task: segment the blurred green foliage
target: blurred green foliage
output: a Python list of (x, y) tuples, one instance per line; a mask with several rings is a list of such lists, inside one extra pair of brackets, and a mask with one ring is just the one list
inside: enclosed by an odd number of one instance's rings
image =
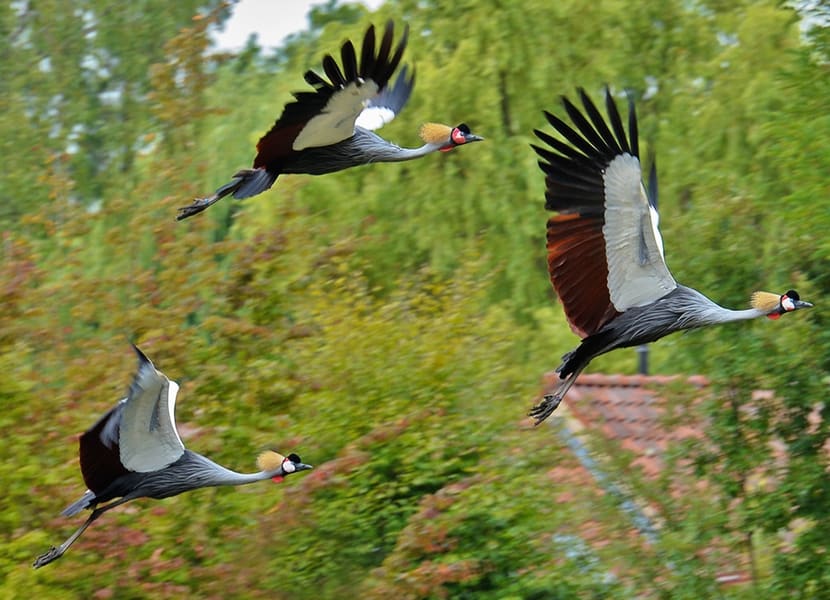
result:
[[(58, 598), (345, 598), (785, 597), (826, 595), (830, 530), (827, 391), (830, 338), (820, 300), (830, 292), (828, 181), (830, 123), (826, 13), (814, 5), (811, 31), (800, 30), (799, 14), (777, 2), (599, 2), (390, 0), (376, 12), (333, 2), (315, 8), (308, 31), (293, 36), (272, 55), (252, 43), (238, 56), (208, 54), (208, 28), (229, 13), (216, 3), (149, 1), (127, 4), (90, 0), (83, 2), (11, 2), (0, 8), (0, 147), (6, 159), (0, 185), (6, 192), (0, 215), (0, 422), (5, 441), (0, 447), (0, 596)], [(795, 288), (819, 306), (808, 314), (669, 337), (653, 347), (653, 366), (661, 373), (704, 373), (713, 380), (713, 399), (701, 405), (674, 389), (678, 405), (710, 421), (705, 443), (669, 447), (670, 464), (691, 465), (707, 493), (677, 496), (673, 469), (657, 481), (641, 477), (621, 453), (616, 476), (653, 507), (662, 526), (657, 542), (648, 545), (613, 498), (571, 476), (578, 462), (551, 428), (529, 429), (523, 415), (538, 394), (540, 375), (576, 344), (553, 297), (545, 274), (543, 180), (528, 145), (545, 109), (559, 112), (557, 97), (583, 85), (595, 97), (606, 82), (636, 98), (644, 148), (658, 153), (664, 240), (675, 277), (726, 305), (743, 306), (751, 290)], [(403, 145), (414, 145), (421, 121), (467, 122), (487, 143), (409, 163), (361, 168), (323, 177), (283, 176), (271, 192), (245, 203), (223, 201), (200, 217), (175, 224), (175, 209), (218, 185), (251, 160), (254, 145), (322, 54), (390, 17), (412, 28), (406, 60), (417, 67), (418, 82), (410, 104), (383, 135)], [(133, 365), (127, 342), (136, 341), (169, 376), (183, 383), (177, 419), (188, 446), (236, 469), (265, 446), (298, 453), (317, 468), (281, 485), (202, 490), (160, 502), (137, 501), (105, 515), (60, 562), (37, 572), (32, 558), (65, 537), (78, 523), (57, 515), (84, 490), (76, 460), (76, 438), (124, 392)], [(707, 550), (715, 543), (754, 565), (755, 583), (721, 588)], [(635, 355), (622, 351), (594, 362), (594, 371), (631, 372)], [(775, 391), (770, 400), (751, 399), (757, 388)], [(776, 485), (754, 485), (758, 472)]]

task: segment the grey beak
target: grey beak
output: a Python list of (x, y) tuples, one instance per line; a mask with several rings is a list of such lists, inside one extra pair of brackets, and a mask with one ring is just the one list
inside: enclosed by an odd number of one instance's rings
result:
[(794, 301), (794, 305), (796, 309), (806, 308), (810, 308), (813, 307), (813, 304), (805, 301), (799, 301)]
[(296, 471), (307, 470), (309, 470), (313, 468), (312, 466), (304, 463), (295, 463)]
[(484, 141), (485, 138), (482, 137), (474, 134), (468, 134), (465, 136), (466, 142), (470, 143), (468, 142)]

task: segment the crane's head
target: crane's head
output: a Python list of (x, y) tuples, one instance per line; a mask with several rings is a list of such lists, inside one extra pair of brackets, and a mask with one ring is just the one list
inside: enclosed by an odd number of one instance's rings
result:
[(463, 123), (455, 127), (450, 127), (446, 125), (435, 123), (426, 123), (421, 127), (420, 136), (425, 143), (437, 146), (440, 151), (447, 152), (458, 146), (465, 144), (483, 140), (483, 138), (472, 133), (467, 125)]
[(756, 292), (752, 295), (751, 304), (752, 307), (766, 314), (767, 317), (774, 320), (780, 318), (781, 315), (803, 308), (809, 308), (813, 306), (811, 303), (800, 300), (799, 294), (794, 290), (790, 290), (782, 295), (766, 292)]
[(312, 469), (311, 465), (302, 463), (301, 459), (297, 454), (291, 453), (286, 457), (273, 450), (268, 450), (260, 454), (257, 459), (257, 466), (262, 472), (267, 473), (272, 480), (278, 483), (282, 482), (287, 475), (304, 470)]

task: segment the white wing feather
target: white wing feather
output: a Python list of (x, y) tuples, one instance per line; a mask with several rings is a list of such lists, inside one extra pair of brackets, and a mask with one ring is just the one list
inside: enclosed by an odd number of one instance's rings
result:
[(631, 307), (644, 305), (655, 301), (674, 289), (677, 285), (664, 260), (662, 239), (657, 226), (656, 212), (649, 203), (641, 179), (640, 163), (636, 157), (626, 153), (615, 158), (604, 171), (605, 199), (605, 223), (603, 228), (608, 266), (608, 287), (611, 300), (617, 310), (621, 312)]
[(660, 255), (665, 263), (665, 255), (662, 237), (659, 231), (659, 213), (649, 202), (649, 212), (653, 233)]
[(358, 116), (355, 125), (373, 131), (382, 127), (392, 121), (397, 114), (389, 108), (381, 106), (367, 106)]
[(333, 94), (322, 111), (308, 122), (293, 142), (292, 147), (296, 152), (307, 148), (328, 146), (344, 140), (353, 135), (356, 120), (368, 101), (376, 96), (378, 92), (377, 83), (370, 79), (360, 84), (356, 82), (351, 82)]
[(176, 397), (179, 387), (176, 383), (171, 381), (148, 361), (142, 361), (131, 387), (123, 409), (120, 427), (120, 454), (121, 462), (127, 469), (138, 472), (149, 472), (159, 470), (178, 460), (184, 452), (184, 445), (177, 431), (174, 414)]

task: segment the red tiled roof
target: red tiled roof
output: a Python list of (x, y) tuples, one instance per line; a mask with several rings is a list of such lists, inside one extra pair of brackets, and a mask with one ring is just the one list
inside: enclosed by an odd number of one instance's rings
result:
[[(653, 477), (659, 474), (664, 465), (662, 457), (670, 442), (692, 439), (704, 439), (704, 422), (699, 413), (691, 414), (683, 409), (699, 403), (709, 383), (704, 376), (665, 376), (588, 374), (580, 376), (569, 392), (559, 410), (572, 432), (577, 433), (582, 430), (592, 432), (632, 453), (630, 465), (640, 467), (647, 476)], [(724, 585), (747, 582), (749, 578), (743, 556), (714, 545), (703, 550), (718, 566), (717, 581)], [(705, 482), (689, 478), (681, 472), (674, 471), (673, 476), (673, 494), (706, 484)], [(558, 374), (551, 372), (544, 375), (542, 394), (552, 392), (559, 381)], [(668, 386), (677, 386), (694, 395), (688, 402), (674, 402), (676, 394), (668, 390)], [(644, 507), (651, 514), (656, 507)]]
[[(648, 475), (656, 475), (662, 466), (660, 456), (670, 441), (703, 437), (701, 425), (687, 419), (675, 424), (668, 424), (669, 413), (664, 388), (668, 385), (685, 381), (677, 376), (616, 375), (588, 374), (580, 376), (564, 400), (569, 413), (586, 429), (602, 433), (605, 438), (616, 441), (625, 449), (638, 455), (636, 462)], [(547, 373), (544, 378), (544, 394), (552, 390), (559, 380), (557, 373)], [(685, 379), (689, 386), (700, 389), (708, 385), (706, 378), (701, 376), (692, 376)]]

